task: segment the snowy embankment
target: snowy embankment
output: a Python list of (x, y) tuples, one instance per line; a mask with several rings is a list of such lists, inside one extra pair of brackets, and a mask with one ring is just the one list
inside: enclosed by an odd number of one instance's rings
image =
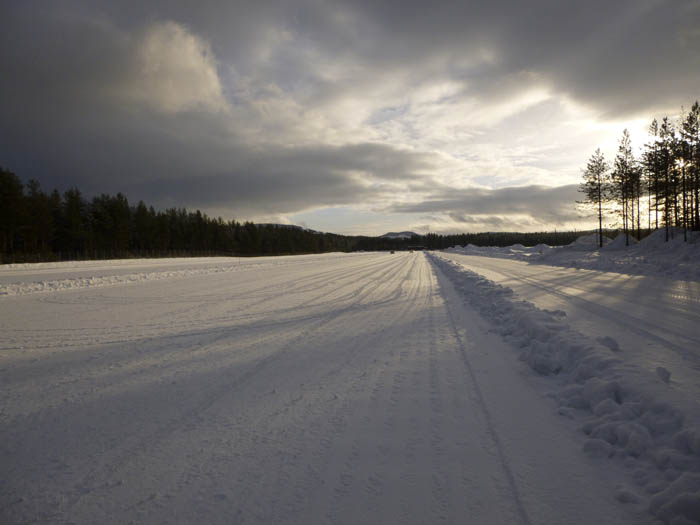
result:
[(625, 236), (621, 234), (612, 240), (606, 238), (604, 248), (598, 248), (596, 234), (582, 236), (569, 246), (553, 247), (543, 244), (528, 248), (518, 243), (508, 247), (482, 247), (471, 245), (450, 248), (446, 251), (463, 254), (512, 259), (558, 266), (645, 275), (662, 275), (675, 279), (700, 281), (700, 267), (697, 263), (700, 258), (700, 235), (696, 232), (688, 232), (688, 242), (684, 242), (683, 231), (678, 229), (669, 232), (672, 237), (667, 243), (665, 230), (660, 229), (638, 242), (631, 235), (629, 239), (630, 245), (626, 245)]
[(550, 377), (553, 389), (552, 396), (559, 405), (558, 412), (580, 423), (581, 429), (588, 437), (583, 449), (587, 454), (602, 461), (616, 461), (629, 469), (639, 490), (620, 489), (616, 495), (620, 502), (643, 501), (648, 499), (650, 512), (665, 523), (700, 523), (700, 430), (697, 413), (683, 413), (683, 404), (677, 402), (668, 386), (669, 372), (660, 366), (654, 374), (630, 365), (619, 358), (617, 341), (611, 337), (592, 338), (570, 328), (565, 321), (565, 312), (539, 309), (531, 303), (515, 299), (512, 289), (498, 285), (459, 265), (439, 257), (431, 258), (449, 278), (462, 298), (492, 323), (496, 331), (521, 352), (520, 357), (537, 374)]

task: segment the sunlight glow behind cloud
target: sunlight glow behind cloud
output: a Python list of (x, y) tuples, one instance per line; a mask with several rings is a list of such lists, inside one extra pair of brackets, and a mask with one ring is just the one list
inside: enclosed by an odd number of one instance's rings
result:
[(188, 110), (227, 111), (229, 106), (223, 95), (214, 57), (210, 45), (175, 22), (168, 21), (155, 24), (149, 27), (138, 43), (134, 53), (134, 66), (125, 88), (126, 96), (163, 112), (174, 113)]

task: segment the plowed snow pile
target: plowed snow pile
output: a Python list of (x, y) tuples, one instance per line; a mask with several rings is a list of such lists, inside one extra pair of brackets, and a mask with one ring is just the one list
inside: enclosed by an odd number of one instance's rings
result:
[(622, 233), (613, 239), (604, 238), (604, 247), (599, 249), (596, 233), (580, 237), (569, 246), (553, 247), (541, 244), (534, 247), (524, 247), (519, 244), (507, 247), (479, 247), (472, 245), (448, 248), (448, 252), (500, 258), (512, 259), (558, 266), (643, 275), (662, 275), (677, 279), (700, 280), (700, 234), (696, 232), (687, 232), (688, 242), (684, 242), (683, 231), (676, 229), (669, 232), (670, 238), (666, 243), (666, 231), (660, 228), (638, 242), (631, 235), (627, 241)]

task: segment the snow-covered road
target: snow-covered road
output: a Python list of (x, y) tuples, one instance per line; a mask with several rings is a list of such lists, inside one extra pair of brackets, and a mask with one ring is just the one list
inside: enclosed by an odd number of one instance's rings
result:
[[(576, 422), (557, 414), (554, 402), (544, 395), (548, 379), (535, 377), (484, 318), (466, 305), (442, 270), (422, 253), (380, 253), (219, 262), (186, 271), (163, 260), (133, 280), (108, 280), (109, 275), (137, 275), (122, 268), (95, 277), (83, 267), (78, 289), (44, 286), (47, 291), (0, 297), (0, 522), (147, 523), (331, 523), (619, 524), (651, 522), (645, 502), (619, 496), (627, 473), (584, 454)], [(40, 271), (44, 283), (64, 281), (73, 270), (59, 266)], [(22, 287), (22, 268), (1, 283), (26, 293), (40, 288)], [(686, 348), (683, 342), (655, 330), (659, 337)]]

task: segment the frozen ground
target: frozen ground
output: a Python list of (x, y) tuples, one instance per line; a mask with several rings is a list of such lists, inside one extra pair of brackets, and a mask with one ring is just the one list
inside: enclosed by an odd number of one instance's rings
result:
[[(642, 317), (644, 335), (676, 361), (648, 362), (655, 349), (629, 346), (632, 318), (614, 314), (616, 303), (604, 303), (580, 282), (574, 295), (568, 281), (541, 282), (566, 294), (540, 294), (531, 283), (512, 291), (472, 273), (491, 271), (496, 280), (507, 271), (495, 263), (526, 263), (456, 254), (385, 253), (252, 259), (191, 259), (21, 266), (0, 269), (0, 486), (0, 522), (149, 523), (576, 523), (692, 523), (700, 508), (700, 439), (693, 426), (698, 414), (693, 372), (699, 321), (696, 283), (688, 283), (687, 302), (666, 301), (629, 314)], [(674, 307), (689, 340), (654, 325), (656, 313)], [(641, 285), (624, 300), (645, 306)], [(609, 318), (609, 329), (593, 330), (595, 315)], [(607, 308), (602, 314), (581, 300)]]

